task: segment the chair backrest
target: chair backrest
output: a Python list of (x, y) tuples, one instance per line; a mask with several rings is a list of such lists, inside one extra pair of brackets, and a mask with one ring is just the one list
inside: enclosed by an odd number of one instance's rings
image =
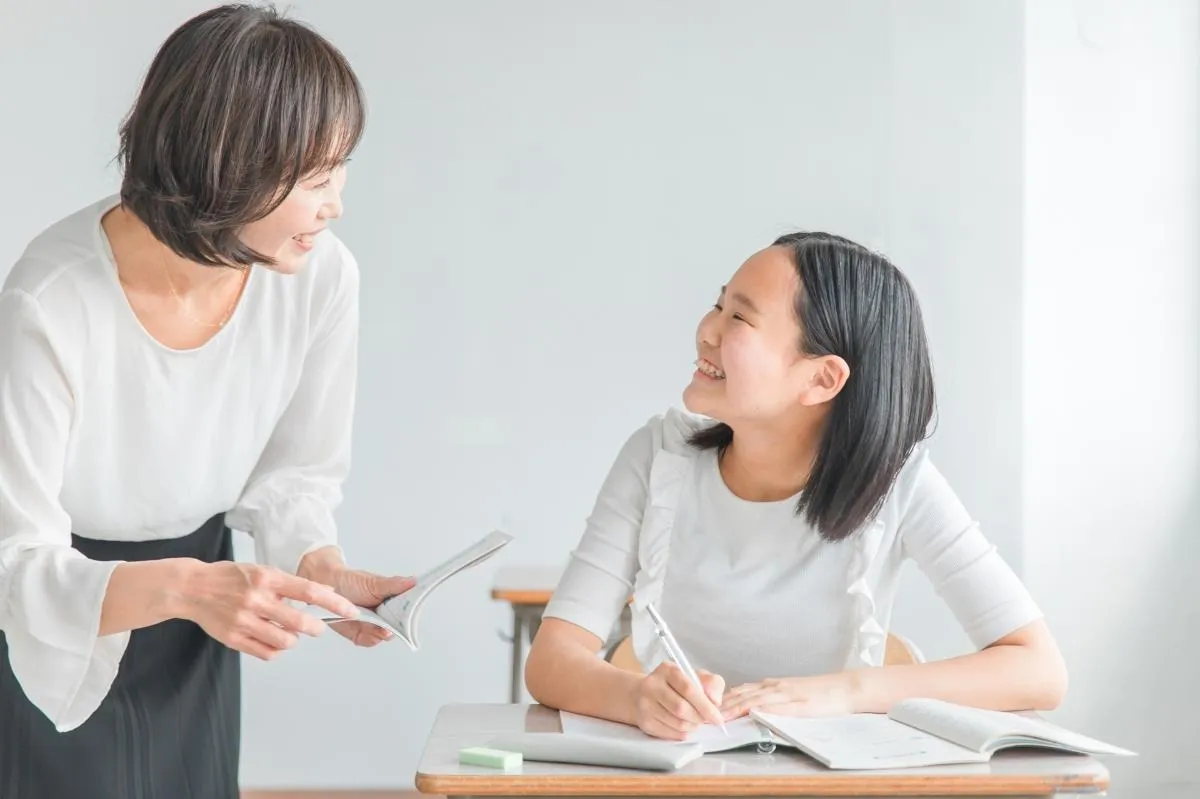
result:
[(889, 633), (886, 642), (884, 660), (884, 665), (909, 665), (924, 662), (924, 656), (918, 647), (904, 636), (894, 633)]
[[(885, 649), (884, 665), (909, 665), (923, 662), (924, 658), (919, 649), (908, 639), (896, 633), (888, 633)], [(614, 647), (608, 659), (612, 664), (631, 672), (641, 673), (642, 668), (633, 651), (631, 638), (626, 637)]]

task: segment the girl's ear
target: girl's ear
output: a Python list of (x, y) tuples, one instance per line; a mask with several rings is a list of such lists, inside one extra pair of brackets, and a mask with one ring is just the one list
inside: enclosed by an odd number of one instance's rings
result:
[(818, 405), (832, 400), (844, 387), (850, 375), (850, 370), (846, 361), (838, 355), (828, 355), (810, 359), (806, 362), (809, 375), (799, 397), (803, 405)]

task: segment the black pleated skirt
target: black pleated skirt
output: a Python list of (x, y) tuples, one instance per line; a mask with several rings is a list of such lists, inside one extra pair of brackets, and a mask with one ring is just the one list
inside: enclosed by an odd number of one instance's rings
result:
[[(240, 662), (238, 653), (222, 645), (190, 621), (172, 620), (132, 632), (112, 688), (93, 715), (77, 728), (61, 734), (26, 697), (10, 668), (6, 638), (0, 632), (0, 799), (237, 799), (240, 738)], [(183, 538), (139, 542), (102, 541), (73, 536), (73, 545), (90, 559), (135, 561), (189, 556), (207, 562), (232, 560), (232, 539), (221, 514)]]

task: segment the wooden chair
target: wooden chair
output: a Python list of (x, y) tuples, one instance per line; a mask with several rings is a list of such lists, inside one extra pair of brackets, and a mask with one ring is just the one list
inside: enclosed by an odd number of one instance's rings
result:
[[(889, 633), (886, 642), (884, 661), (884, 665), (908, 665), (924, 662), (924, 657), (920, 650), (908, 639), (896, 633)], [(631, 638), (626, 637), (615, 646), (608, 658), (610, 662), (619, 667), (632, 672), (642, 672), (641, 665), (636, 658), (633, 651)]]

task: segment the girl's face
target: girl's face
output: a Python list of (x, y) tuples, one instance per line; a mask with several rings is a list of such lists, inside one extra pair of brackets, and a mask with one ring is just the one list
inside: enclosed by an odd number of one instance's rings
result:
[(759, 424), (784, 417), (806, 406), (816, 405), (832, 400), (849, 375), (844, 361), (836, 356), (814, 357), (801, 352), (802, 328), (795, 309), (800, 280), (788, 249), (770, 246), (747, 259), (722, 290), (716, 304), (701, 320), (697, 330), (697, 369), (682, 396), (688, 410), (734, 426), (739, 422)]
[(325, 229), (329, 220), (339, 218), (342, 213), (341, 193), (346, 179), (346, 167), (343, 163), (333, 168), (307, 177), (300, 181), (276, 208), (264, 218), (246, 225), (241, 234), (242, 240), (255, 251), (275, 257), (276, 265), (263, 265), (279, 273), (292, 274), (302, 268), (317, 236)]

